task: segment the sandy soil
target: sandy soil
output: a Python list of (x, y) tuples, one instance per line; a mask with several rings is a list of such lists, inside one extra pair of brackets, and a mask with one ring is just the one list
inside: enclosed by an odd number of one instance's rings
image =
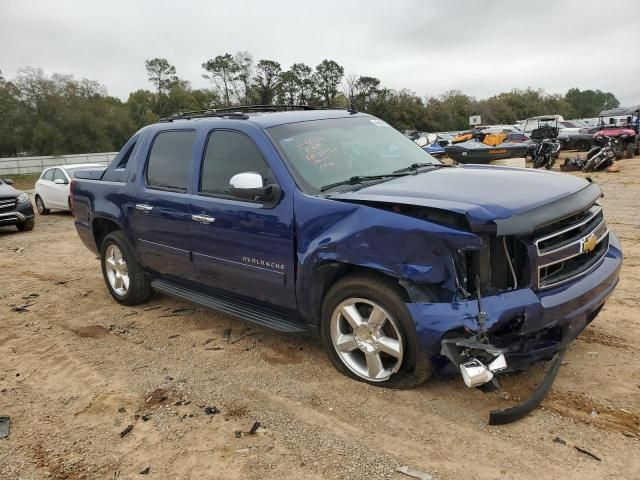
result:
[[(619, 287), (593, 325), (570, 347), (553, 389), (540, 408), (521, 422), (499, 428), (486, 425), (489, 409), (507, 407), (526, 395), (543, 375), (542, 366), (504, 381), (505, 393), (468, 390), (460, 380), (432, 381), (412, 391), (392, 391), (368, 386), (339, 375), (330, 365), (318, 342), (308, 338), (288, 337), (254, 329), (238, 321), (159, 295), (144, 305), (131, 308), (118, 305), (104, 287), (98, 260), (80, 244), (68, 213), (39, 217), (34, 232), (19, 234), (9, 227), (0, 230), (0, 415), (11, 415), (11, 436), (0, 441), (0, 479), (157, 479), (408, 478), (394, 471), (401, 464), (428, 472), (438, 479), (640, 479), (640, 322), (637, 316), (640, 303), (635, 282), (640, 280), (640, 159), (620, 161), (621, 173), (591, 175), (605, 189), (604, 203), (610, 226), (620, 235), (626, 258)], [(255, 421), (262, 422), (255, 435), (248, 433)], [(204, 414), (207, 406), (219, 408), (219, 414)], [(600, 461), (575, 449), (586, 449)]]

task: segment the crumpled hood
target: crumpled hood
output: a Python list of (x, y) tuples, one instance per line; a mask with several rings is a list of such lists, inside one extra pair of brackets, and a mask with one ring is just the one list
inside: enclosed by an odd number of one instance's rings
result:
[(550, 221), (581, 211), (601, 196), (601, 190), (597, 185), (580, 178), (558, 173), (529, 169), (480, 165), (465, 165), (452, 168), (443, 168), (414, 175), (405, 176), (350, 192), (340, 193), (329, 196), (335, 200), (362, 202), (379, 202), (421, 206), (445, 210), (465, 215), (473, 231), (495, 231), (499, 234), (530, 233), (534, 228)]

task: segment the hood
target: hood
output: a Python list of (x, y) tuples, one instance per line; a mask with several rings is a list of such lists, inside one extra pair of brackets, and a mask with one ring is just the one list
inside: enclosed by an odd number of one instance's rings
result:
[(593, 203), (602, 193), (598, 185), (569, 175), (531, 169), (478, 165), (467, 165), (457, 167), (443, 168), (398, 178), (354, 191), (331, 195), (330, 199), (363, 203), (380, 203), (421, 206), (454, 212), (465, 216), (472, 230), (478, 232), (492, 232), (499, 235), (531, 233), (535, 228), (583, 210)]
[(1, 181), (0, 182), (0, 197), (16, 197), (22, 193), (22, 192), (7, 184)]
[(624, 134), (630, 135), (634, 135), (637, 133), (632, 128), (624, 127), (615, 127), (613, 128), (605, 128), (597, 132), (596, 135), (597, 136), (615, 137), (620, 136)]

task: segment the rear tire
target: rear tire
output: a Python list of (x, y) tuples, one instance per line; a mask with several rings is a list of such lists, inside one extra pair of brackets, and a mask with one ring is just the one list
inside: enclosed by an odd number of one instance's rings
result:
[(408, 382), (407, 378), (414, 373), (419, 349), (416, 328), (407, 308), (404, 292), (391, 280), (374, 274), (354, 274), (341, 279), (328, 290), (323, 301), (321, 322), (321, 337), (325, 351), (335, 368), (343, 374), (356, 380), (379, 386), (390, 388), (403, 388), (416, 385)]
[(46, 208), (44, 203), (42, 199), (39, 195), (36, 195), (35, 198), (36, 207), (40, 215), (49, 215), (50, 213), (50, 209)]
[(101, 246), (101, 264), (103, 276), (108, 290), (115, 300), (124, 305), (134, 305), (144, 302), (149, 299), (152, 293), (151, 287), (142, 267), (135, 258), (133, 251), (126, 237), (122, 231), (114, 231), (105, 237)]
[(625, 158), (633, 158), (634, 154), (635, 146), (633, 143), (630, 142), (625, 145), (625, 150), (624, 148), (625, 154)]
[(33, 231), (35, 225), (35, 221), (36, 220), (32, 219), (20, 224), (15, 225), (19, 232), (29, 231)]

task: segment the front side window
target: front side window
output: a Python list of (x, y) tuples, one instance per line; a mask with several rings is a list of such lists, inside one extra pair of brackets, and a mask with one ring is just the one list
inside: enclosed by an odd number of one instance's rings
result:
[(54, 171), (53, 180), (61, 180), (65, 183), (68, 183), (68, 181), (61, 169), (56, 168)]
[(53, 181), (54, 171), (56, 169), (49, 169), (43, 174), (42, 179), (45, 180), (49, 181)]
[(302, 122), (275, 126), (267, 129), (268, 133), (279, 147), (301, 188), (308, 193), (319, 193), (324, 186), (359, 176), (383, 175), (418, 164), (431, 163), (436, 164), (440, 163), (408, 138), (381, 120), (371, 117), (355, 117)]
[(232, 131), (220, 130), (211, 133), (207, 143), (201, 173), (200, 192), (206, 194), (217, 196), (234, 197), (229, 189), (231, 178), (236, 174), (248, 172), (257, 172), (263, 177), (263, 185), (275, 183), (275, 179), (258, 147), (248, 137), (241, 133)]
[(190, 130), (160, 132), (155, 138), (149, 156), (146, 174), (148, 187), (174, 191), (186, 191), (189, 177), (189, 170), (196, 133)]

